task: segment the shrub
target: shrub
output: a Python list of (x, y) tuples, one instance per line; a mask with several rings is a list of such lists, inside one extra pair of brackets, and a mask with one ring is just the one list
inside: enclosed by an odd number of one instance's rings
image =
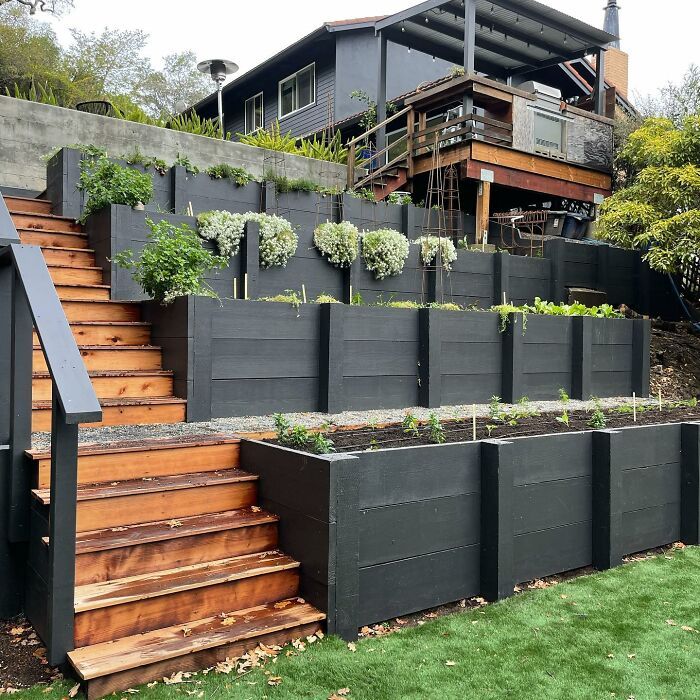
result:
[(296, 252), (298, 244), (298, 237), (289, 221), (276, 215), (260, 214), (249, 214), (245, 215), (248, 221), (257, 222), (260, 226), (260, 238), (259, 255), (260, 267), (265, 268), (276, 266), (285, 267), (288, 261)]
[(413, 242), (421, 246), (421, 256), (422, 262), (426, 265), (430, 265), (437, 257), (438, 251), (440, 251), (441, 265), (447, 271), (451, 270), (451, 265), (457, 258), (457, 253), (454, 245), (450, 238), (434, 236), (424, 236)]
[(200, 168), (192, 163), (191, 159), (187, 155), (183, 155), (178, 152), (177, 157), (173, 165), (183, 167), (189, 173), (196, 175), (200, 173)]
[(148, 241), (138, 259), (130, 249), (118, 254), (114, 260), (117, 265), (133, 271), (133, 277), (150, 297), (163, 304), (168, 304), (178, 297), (192, 295), (218, 298), (215, 292), (204, 283), (203, 276), (211, 270), (225, 267), (227, 261), (204, 249), (196, 232), (186, 224), (176, 226), (164, 220), (156, 223), (147, 218), (147, 223), (150, 229)]
[(137, 145), (131, 153), (123, 155), (122, 158), (130, 165), (140, 165), (146, 169), (151, 167), (162, 176), (166, 174), (168, 167), (165, 161), (155, 156), (147, 156), (142, 153)]
[(243, 168), (235, 167), (223, 163), (206, 168), (206, 173), (213, 179), (227, 179), (232, 181), (238, 186), (244, 186), (256, 180), (254, 176)]
[(329, 262), (341, 268), (348, 268), (355, 261), (358, 255), (359, 232), (356, 226), (349, 222), (334, 223), (326, 222), (317, 227), (314, 232), (314, 244), (321, 254), (327, 258)]
[(396, 192), (392, 192), (387, 196), (385, 200), (388, 204), (403, 205), (407, 205), (412, 204), (413, 200), (411, 194)]
[(81, 161), (81, 171), (78, 189), (86, 193), (87, 199), (81, 221), (85, 221), (89, 215), (111, 204), (134, 206), (140, 203), (147, 204), (153, 198), (153, 185), (150, 175), (117, 164), (102, 156), (95, 158), (89, 158)]
[(367, 268), (374, 273), (376, 279), (380, 280), (388, 277), (397, 275), (402, 272), (409, 254), (409, 242), (401, 233), (390, 229), (382, 229), (371, 232), (365, 232), (361, 235), (362, 243), (362, 254)]
[(232, 213), (225, 211), (215, 210), (200, 214), (197, 218), (197, 224), (199, 235), (206, 240), (214, 241), (217, 245), (220, 255), (225, 258), (230, 258), (238, 254), (245, 229), (246, 220), (245, 215)]
[[(195, 112), (189, 112), (189, 113), (176, 116), (168, 122), (167, 128), (177, 131), (213, 138), (222, 138), (222, 129), (218, 117), (212, 119), (202, 118)], [(226, 139), (230, 140), (231, 134), (227, 132)]]

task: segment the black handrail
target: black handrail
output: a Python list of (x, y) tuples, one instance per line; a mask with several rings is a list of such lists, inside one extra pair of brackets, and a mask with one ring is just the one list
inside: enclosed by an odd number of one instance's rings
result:
[(7, 518), (7, 538), (14, 543), (28, 541), (32, 482), (25, 460), (25, 451), (31, 447), (33, 343), (31, 331), (36, 330), (52, 381), (52, 413), (48, 567), (44, 572), (45, 590), (37, 593), (46, 597), (39, 607), (45, 611), (36, 622), (47, 648), (47, 660), (52, 665), (63, 664), (74, 643), (74, 606), (78, 463), (78, 427), (81, 422), (101, 421), (102, 411), (39, 246), (23, 246), (4, 199), (0, 193), (0, 274), (5, 275), (2, 287), (10, 292), (6, 297), (9, 313), (2, 315), (9, 321), (10, 361), (9, 424), (4, 431), (9, 435), (10, 462), (9, 475), (9, 513), (0, 515)]

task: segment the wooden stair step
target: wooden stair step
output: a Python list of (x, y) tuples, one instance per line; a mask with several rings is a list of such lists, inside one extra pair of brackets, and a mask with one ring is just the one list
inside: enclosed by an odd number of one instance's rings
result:
[(193, 621), (219, 614), (223, 610), (238, 610), (297, 595), (299, 582), (299, 562), (276, 550), (184, 567), (77, 587), (75, 591), (75, 644), (76, 648), (147, 632), (175, 624), (186, 625)]
[[(162, 349), (157, 346), (129, 346), (125, 345), (115, 346), (89, 345), (79, 345), (79, 352), (88, 371), (99, 371), (160, 370), (162, 366)], [(33, 372), (49, 372), (41, 347), (34, 345), (33, 356)]]
[(36, 198), (31, 198), (16, 196), (4, 196), (5, 202), (9, 210), (14, 211), (20, 211), (30, 213), (51, 214), (52, 204), (49, 200)]
[(85, 300), (77, 300), (63, 301), (62, 306), (68, 322), (94, 321), (113, 322), (141, 321), (141, 308), (138, 302), (105, 301), (83, 299)]
[[(77, 533), (165, 520), (171, 521), (176, 519), (237, 509), (255, 505), (258, 477), (237, 469), (172, 476), (154, 477), (126, 481), (84, 485), (78, 487), (78, 514)], [(42, 506), (50, 505), (50, 488), (32, 490), (33, 498)]]
[[(229, 436), (214, 435), (186, 436), (178, 438), (156, 438), (138, 441), (127, 441), (93, 445), (80, 445), (78, 455), (78, 479), (81, 484), (129, 480), (159, 476), (173, 476), (195, 472), (218, 471), (238, 467), (240, 462), (240, 440)], [(30, 451), (27, 455), (37, 463), (39, 473), (38, 488), (48, 488), (50, 481), (50, 452)]]
[[(174, 376), (172, 371), (164, 370), (129, 370), (127, 371), (97, 371), (89, 372), (92, 385), (99, 399), (148, 398), (165, 398), (173, 396)], [(33, 401), (50, 401), (52, 396), (52, 380), (49, 373), (34, 373), (32, 383), (32, 395)]]
[(90, 266), (95, 264), (95, 251), (87, 248), (82, 249), (80, 248), (54, 247), (42, 246), (41, 250), (45, 260), (48, 263), (67, 265)]
[(10, 210), (11, 217), (17, 229), (35, 229), (78, 233), (82, 233), (82, 226), (74, 220), (67, 217), (56, 216), (51, 214), (26, 212)]
[(56, 231), (45, 229), (28, 229), (18, 229), (21, 241), (24, 245), (36, 245), (41, 247), (60, 248), (85, 249), (89, 248), (88, 238), (85, 233), (75, 232)]
[[(171, 520), (133, 525), (123, 528), (111, 528), (79, 534), (77, 538), (76, 585), (84, 585), (150, 573), (165, 569), (172, 569), (275, 549), (278, 545), (278, 517), (255, 507), (182, 518), (176, 525)], [(43, 538), (44, 545), (48, 545), (48, 538)]]
[[(126, 398), (115, 399), (100, 399), (103, 415), (100, 422), (80, 424), (84, 427), (99, 427), (123, 425), (148, 425), (171, 424), (184, 422), (186, 415), (186, 400), (174, 397)], [(32, 413), (32, 432), (49, 432), (51, 428), (51, 402), (45, 401), (34, 401)]]
[(72, 284), (101, 285), (103, 282), (103, 268), (95, 266), (80, 266), (60, 265), (47, 263), (48, 270), (55, 285), (74, 285)]
[(111, 285), (97, 284), (64, 284), (62, 285), (55, 285), (56, 291), (61, 301), (92, 300), (110, 301)]
[(139, 635), (74, 650), (68, 654), (69, 661), (80, 679), (88, 682), (87, 694), (90, 700), (112, 692), (162, 678), (178, 670), (193, 671), (212, 665), (221, 660), (238, 657), (261, 642), (268, 645), (288, 642), (319, 630), (325, 615), (298, 597), (226, 614), (209, 617), (188, 624), (189, 634), (185, 636), (180, 624)]
[[(114, 347), (127, 346), (150, 346), (151, 334), (151, 324), (147, 322), (112, 322), (90, 321), (79, 321), (70, 324), (72, 333), (78, 344), (82, 346)], [(34, 345), (39, 346), (38, 338), (35, 332), (34, 337)]]

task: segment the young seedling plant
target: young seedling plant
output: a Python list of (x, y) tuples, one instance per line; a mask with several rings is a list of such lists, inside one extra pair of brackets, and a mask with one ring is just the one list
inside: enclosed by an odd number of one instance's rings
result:
[(429, 438), (430, 443), (435, 444), (443, 444), (446, 439), (444, 429), (440, 421), (435, 413), (431, 413), (428, 420)]
[(557, 417), (556, 420), (561, 423), (569, 427), (570, 423), (568, 408), (570, 398), (564, 388), (560, 388), (559, 392), (559, 396), (560, 400), (564, 407), (563, 410), (562, 415)]

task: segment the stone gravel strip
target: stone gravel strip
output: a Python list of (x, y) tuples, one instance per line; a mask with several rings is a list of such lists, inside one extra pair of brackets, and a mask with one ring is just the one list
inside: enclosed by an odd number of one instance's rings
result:
[[(79, 431), (80, 444), (91, 443), (103, 444), (120, 441), (136, 441), (158, 438), (171, 438), (209, 434), (265, 433), (274, 431), (273, 415), (215, 419), (209, 422), (130, 426), (112, 426), (101, 428), (86, 428)], [(442, 420), (471, 418), (473, 409), (471, 404), (428, 409), (420, 407), (400, 409), (383, 409), (360, 411), (347, 411), (333, 415), (315, 412), (283, 414), (291, 424), (301, 424), (308, 428), (320, 428), (325, 426), (342, 427), (365, 425), (378, 425), (402, 422), (406, 414), (410, 412), (420, 421), (426, 421), (433, 412)], [(563, 402), (558, 401), (531, 401), (528, 407), (543, 413), (562, 413), (564, 406)], [(35, 433), (32, 437), (33, 448), (41, 451), (50, 447), (50, 433)], [(601, 398), (600, 403), (603, 408), (612, 408), (632, 402), (631, 397)], [(568, 410), (591, 410), (594, 402), (570, 400)], [(476, 404), (477, 417), (482, 419), (489, 416), (489, 404)], [(506, 410), (510, 405), (502, 404)], [(649, 399), (639, 403), (653, 401)]]

